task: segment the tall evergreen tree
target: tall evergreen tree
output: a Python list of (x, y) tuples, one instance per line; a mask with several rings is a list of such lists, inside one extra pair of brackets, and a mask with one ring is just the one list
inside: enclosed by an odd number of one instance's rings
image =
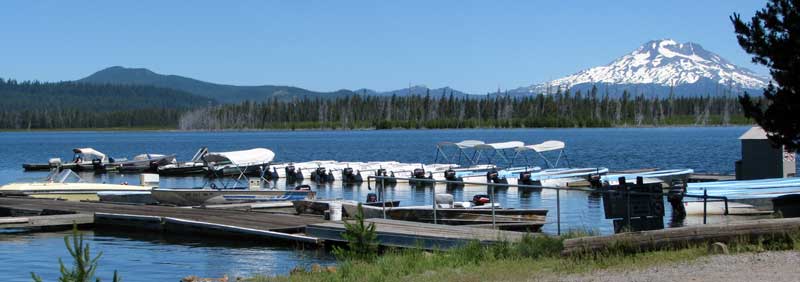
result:
[(739, 14), (734, 13), (730, 18), (735, 29), (739, 45), (748, 53), (753, 55), (752, 61), (770, 68), (770, 73), (777, 86), (770, 83), (763, 93), (766, 103), (761, 100), (755, 101), (746, 93), (739, 99), (747, 117), (751, 117), (768, 132), (769, 139), (778, 144), (786, 145), (788, 149), (797, 150), (800, 146), (800, 12), (800, 1), (794, 0), (770, 0), (766, 7), (756, 13), (749, 22), (743, 21)]

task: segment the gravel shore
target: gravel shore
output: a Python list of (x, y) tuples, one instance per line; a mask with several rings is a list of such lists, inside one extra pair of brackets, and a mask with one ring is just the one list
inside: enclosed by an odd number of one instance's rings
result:
[(800, 281), (800, 252), (794, 251), (778, 251), (774, 252), (745, 253), (730, 255), (717, 255), (705, 257), (689, 262), (676, 263), (640, 269), (618, 269), (597, 271), (590, 273), (560, 277), (544, 277), (536, 281), (630, 281), (695, 281), (699, 282), (714, 281), (723, 281), (727, 282), (742, 281)]

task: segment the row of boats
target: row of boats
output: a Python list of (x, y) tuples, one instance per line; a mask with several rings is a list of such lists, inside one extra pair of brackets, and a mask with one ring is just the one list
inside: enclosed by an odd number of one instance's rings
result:
[[(73, 150), (75, 156), (71, 162), (64, 163), (58, 158), (52, 158), (48, 164), (23, 164), (25, 170), (58, 169), (69, 169), (78, 171), (112, 172), (152, 172), (163, 176), (206, 175), (211, 177), (234, 176), (257, 176), (267, 180), (285, 179), (289, 184), (303, 181), (326, 182), (360, 183), (372, 176), (382, 177), (381, 182), (411, 182), (424, 185), (424, 180), (446, 181), (466, 185), (500, 184), (557, 187), (565, 187), (572, 183), (586, 184), (593, 175), (613, 182), (617, 177), (605, 177), (609, 170), (604, 167), (588, 167), (576, 168), (568, 167), (564, 142), (552, 140), (537, 144), (527, 145), (519, 141), (490, 143), (474, 140), (467, 140), (459, 142), (444, 142), (437, 144), (437, 154), (433, 164), (413, 163), (403, 163), (395, 161), (345, 162), (330, 160), (321, 160), (272, 164), (275, 155), (272, 151), (264, 148), (227, 152), (209, 152), (206, 147), (199, 149), (188, 162), (176, 162), (175, 155), (151, 154), (141, 154), (131, 160), (117, 161), (92, 148), (78, 148)], [(692, 170), (663, 170), (646, 173), (647, 179), (666, 180), (688, 177)], [(556, 154), (555, 159), (546, 157), (547, 152)], [(544, 168), (533, 161), (540, 159)], [(561, 162), (567, 162), (567, 167), (560, 167)]]
[[(689, 213), (696, 210), (705, 194), (707, 199), (703, 209), (709, 213), (737, 213), (733, 209), (747, 214), (755, 209), (747, 201), (772, 198), (800, 193), (800, 179), (795, 178), (687, 183), (693, 169), (675, 169), (612, 173), (605, 167), (570, 167), (565, 151), (565, 142), (552, 140), (537, 144), (527, 144), (517, 141), (490, 143), (474, 140), (437, 143), (437, 154), (433, 164), (396, 162), (392, 161), (360, 162), (343, 162), (330, 160), (284, 163), (273, 163), (275, 153), (265, 148), (226, 152), (209, 152), (207, 148), (202, 148), (187, 162), (176, 162), (175, 155), (143, 154), (129, 160), (115, 160), (91, 148), (74, 148), (75, 157), (72, 162), (62, 163), (56, 157), (46, 164), (23, 164), (25, 170), (52, 169), (62, 173), (54, 173), (41, 183), (17, 183), (0, 187), (0, 193), (8, 195), (15, 194), (37, 195), (41, 197), (64, 197), (73, 194), (89, 195), (92, 200), (106, 198), (115, 201), (137, 201), (141, 199), (174, 205), (196, 205), (263, 201), (314, 200), (314, 194), (309, 187), (299, 190), (285, 190), (263, 189), (260, 182), (254, 187), (251, 182), (243, 185), (240, 180), (255, 176), (262, 180), (285, 179), (287, 183), (300, 183), (304, 181), (323, 182), (360, 183), (372, 178), (381, 183), (407, 182), (413, 185), (426, 185), (435, 181), (458, 185), (480, 185), (497, 184), (520, 185), (524, 188), (590, 186), (599, 188), (617, 185), (620, 178), (631, 179), (641, 178), (644, 183), (661, 183), (667, 186), (677, 183), (685, 184), (685, 204)], [(141, 185), (110, 184), (69, 182), (65, 179), (78, 177), (69, 170), (105, 172), (154, 172), (160, 175), (207, 175), (211, 177), (234, 176), (233, 187), (227, 185), (185, 189), (159, 188), (156, 174), (154, 183), (152, 174), (142, 174)], [(543, 168), (530, 160), (538, 161)], [(720, 199), (726, 199), (724, 206)]]

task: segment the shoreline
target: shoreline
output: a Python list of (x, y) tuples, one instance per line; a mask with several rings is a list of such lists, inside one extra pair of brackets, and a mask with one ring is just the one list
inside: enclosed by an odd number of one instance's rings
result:
[(369, 128), (317, 128), (275, 129), (266, 128), (262, 129), (252, 128), (230, 129), (183, 129), (151, 127), (135, 127), (131, 128), (127, 127), (91, 128), (68, 128), (46, 129), (0, 129), (0, 133), (41, 132), (45, 133), (56, 132), (267, 132), (318, 131), (401, 131), (406, 130), (410, 131), (417, 130), (489, 130), (493, 129), (506, 130), (549, 129), (645, 129), (649, 128), (653, 129), (660, 128), (718, 128), (758, 126), (754, 124), (705, 125), (683, 124), (685, 125), (645, 126), (629, 126), (625, 125), (621, 126), (601, 127), (480, 127), (458, 128), (406, 128), (400, 127), (396, 128), (378, 129), (373, 127)]

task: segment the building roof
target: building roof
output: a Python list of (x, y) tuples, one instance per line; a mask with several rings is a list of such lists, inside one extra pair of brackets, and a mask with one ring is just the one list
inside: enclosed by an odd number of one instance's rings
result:
[(748, 140), (756, 140), (767, 139), (767, 133), (760, 127), (756, 126), (751, 128), (738, 138), (741, 140), (747, 139)]

